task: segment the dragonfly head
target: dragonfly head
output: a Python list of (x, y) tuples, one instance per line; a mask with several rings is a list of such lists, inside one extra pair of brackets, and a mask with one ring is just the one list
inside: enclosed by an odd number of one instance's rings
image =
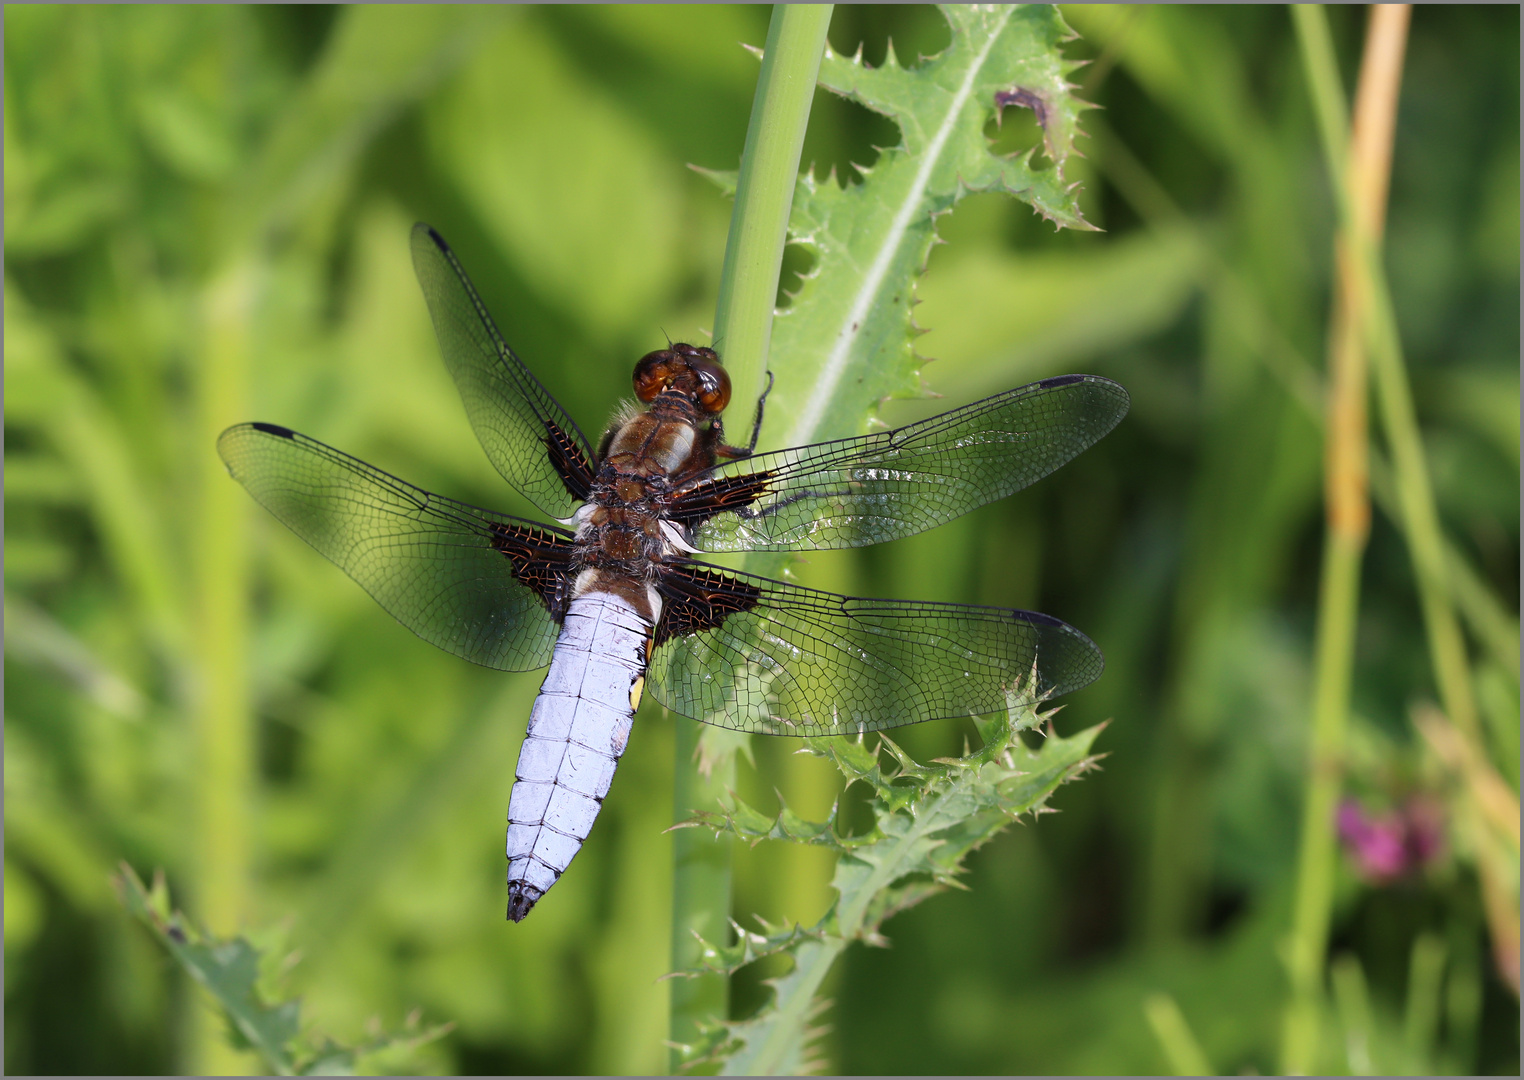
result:
[(638, 399), (648, 405), (661, 394), (672, 393), (689, 399), (704, 413), (716, 416), (729, 404), (731, 393), (729, 377), (713, 349), (674, 342), (669, 348), (648, 353), (636, 365), (633, 377), (633, 386)]

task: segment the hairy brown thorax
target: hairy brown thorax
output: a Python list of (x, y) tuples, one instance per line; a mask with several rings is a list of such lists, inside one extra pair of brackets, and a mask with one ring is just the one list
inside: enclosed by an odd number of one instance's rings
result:
[(578, 572), (575, 596), (594, 591), (612, 592), (630, 601), (654, 623), (661, 612), (650, 585), (660, 564), (688, 551), (681, 527), (663, 521), (673, 496), (723, 458), (744, 456), (748, 452), (725, 445), (719, 416), (730, 400), (730, 381), (712, 349), (678, 343), (643, 357), (636, 366), (632, 382), (638, 399), (649, 408), (615, 423), (604, 436), (588, 501), (575, 515), (576, 540), (573, 563)]

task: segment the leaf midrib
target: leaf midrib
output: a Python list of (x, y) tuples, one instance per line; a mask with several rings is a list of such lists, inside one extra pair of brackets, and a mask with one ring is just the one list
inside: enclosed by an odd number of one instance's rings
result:
[(955, 94), (922, 158), (920, 167), (888, 230), (884, 239), (833, 339), (832, 348), (820, 370), (811, 391), (804, 399), (806, 405), (782, 445), (800, 446), (815, 440), (817, 429), (843, 375), (857, 332), (865, 323), (868, 310), (893, 261), (893, 257), (920, 208), (922, 197), (959, 116), (973, 91), (973, 85), (1000, 33), (1012, 15), (1007, 7), (993, 26)]

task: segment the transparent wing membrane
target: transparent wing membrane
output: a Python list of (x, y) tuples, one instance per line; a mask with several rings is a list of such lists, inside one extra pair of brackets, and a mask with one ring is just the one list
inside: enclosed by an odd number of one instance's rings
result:
[(582, 432), (507, 345), (452, 251), (435, 231), (420, 222), (412, 231), (413, 264), (428, 305), (445, 364), (456, 384), (474, 432), (495, 468), (511, 485), (552, 518), (565, 519), (585, 500), (591, 477), (592, 450)]
[(696, 547), (703, 551), (810, 550), (863, 546), (919, 533), (1022, 489), (1063, 465), (1110, 431), (1126, 413), (1130, 399), (1121, 385), (1093, 375), (1070, 375), (1044, 380), (899, 429), (760, 455), (720, 465), (677, 498), (672, 517), (690, 523)]
[(260, 504), (348, 574), (402, 624), (432, 644), (479, 664), (510, 671), (529, 670), (548, 665), (559, 628), (541, 597), (553, 591), (569, 569), (570, 541), (564, 535), (519, 519), (498, 515), (432, 494), (296, 432), (269, 424), (242, 424), (229, 429), (219, 438), (218, 449), (232, 474)]
[[(755, 576), (698, 566), (671, 569), (662, 587), (681, 626), (654, 651), (647, 682), (656, 698), (670, 710), (717, 726), (769, 734), (805, 735), (846, 734), (890, 728), (937, 718), (987, 714), (1075, 690), (1097, 679), (1104, 665), (1100, 650), (1080, 631), (1047, 615), (989, 607), (845, 597)], [(693, 630), (708, 614), (709, 628)]]

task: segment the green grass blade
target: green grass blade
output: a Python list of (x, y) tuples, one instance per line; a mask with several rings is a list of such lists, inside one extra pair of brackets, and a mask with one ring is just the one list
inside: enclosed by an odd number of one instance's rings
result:
[(1216, 1076), (1216, 1070), (1212, 1069), (1176, 1001), (1169, 993), (1153, 993), (1144, 1001), (1144, 1011), (1149, 1024), (1175, 1076)]
[(1481, 737), (1464, 640), (1456, 623), (1442, 536), (1431, 481), (1419, 431), (1389, 287), (1375, 240), (1358, 228), (1346, 177), (1348, 167), (1342, 97), (1337, 91), (1337, 68), (1325, 18), (1315, 6), (1299, 5), (1294, 8), (1342, 227), (1354, 238), (1353, 252), (1361, 289), (1370, 309), (1365, 328), (1375, 377), (1376, 395), (1384, 434), (1391, 448), (1394, 479), (1429, 639), (1430, 657), (1441, 698), (1451, 719), (1472, 739)]

